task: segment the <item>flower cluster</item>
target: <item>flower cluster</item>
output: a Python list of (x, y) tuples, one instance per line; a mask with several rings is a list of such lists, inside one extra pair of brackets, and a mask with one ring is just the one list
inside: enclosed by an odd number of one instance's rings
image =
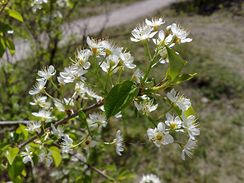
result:
[[(161, 26), (166, 22), (161, 18), (158, 19), (154, 19), (150, 20), (146, 19), (144, 24), (137, 27), (132, 31), (132, 34), (131, 41), (136, 42), (143, 42), (147, 41), (152, 40), (153, 42), (156, 46), (155, 53), (156, 51), (159, 55), (160, 53), (160, 58), (158, 62), (163, 64), (168, 63), (168, 56), (167, 51), (165, 46), (172, 47), (177, 44), (190, 42), (193, 40), (190, 38), (188, 38), (189, 33), (184, 29), (175, 23), (172, 24), (166, 27), (165, 30), (161, 29)], [(157, 38), (155, 38), (156, 36), (157, 34)]]
[[(46, 4), (50, 1), (48, 0), (32, 0), (31, 7), (32, 5), (32, 11), (35, 12), (42, 9), (44, 4)], [(68, 0), (56, 0), (56, 5), (61, 8), (66, 7), (68, 4)]]
[[(121, 157), (125, 150), (125, 140), (120, 129), (120, 123), (117, 123), (118, 127), (113, 124), (111, 118), (117, 121), (124, 120), (126, 115), (125, 108), (129, 106), (137, 111), (136, 115), (140, 115), (152, 122), (153, 128), (149, 128), (144, 132), (147, 134), (149, 141), (159, 148), (165, 145), (174, 143), (180, 146), (181, 150), (181, 157), (184, 161), (188, 155), (190, 158), (197, 143), (196, 137), (201, 134), (190, 99), (180, 94), (174, 89), (170, 89), (182, 81), (181, 69), (177, 69), (182, 66), (182, 64), (174, 70), (174, 65), (177, 65), (179, 54), (173, 51), (172, 47), (177, 44), (189, 42), (193, 39), (187, 37), (189, 33), (174, 23), (168, 26), (163, 31), (162, 26), (165, 22), (162, 18), (150, 20), (146, 19), (144, 24), (135, 28), (132, 32), (131, 41), (138, 43), (142, 42), (146, 52), (148, 63), (145, 63), (146, 68), (139, 69), (134, 62), (134, 58), (127, 49), (120, 47), (108, 40), (98, 40), (88, 37), (86, 40), (87, 48), (77, 50), (74, 57), (70, 59), (70, 64), (65, 67), (62, 71), (57, 72), (53, 64), (37, 72), (38, 77), (34, 86), (28, 93), (34, 97), (31, 104), (35, 110), (32, 114), (32, 121), (28, 123), (26, 129), (31, 134), (37, 133), (39, 140), (31, 142), (21, 154), (23, 157), (23, 162), (34, 164), (33, 157), (37, 156), (39, 160), (49, 166), (53, 163), (53, 157), (57, 151), (57, 147), (64, 156), (78, 154), (83, 157), (85, 162), (90, 157), (91, 151), (97, 147), (108, 147), (105, 145), (112, 145), (117, 155)], [(163, 65), (167, 70), (164, 76), (159, 76), (157, 79), (150, 75), (151, 71), (157, 66), (163, 66), (157, 63), (168, 63)], [(152, 174), (143, 176), (140, 182), (151, 182), (160, 183), (159, 178)], [(128, 80), (121, 82), (121, 76), (126, 69), (130, 70), (135, 69), (134, 73)], [(113, 129), (104, 137), (104, 130), (112, 127), (117, 128), (116, 135), (110, 133)], [(159, 118), (154, 116), (161, 109), (166, 112)], [(39, 144), (41, 148), (37, 150), (33, 143)], [(55, 144), (55, 147), (49, 148), (50, 144)], [(170, 73), (173, 69), (173, 80)], [(174, 55), (173, 61), (169, 54)], [(180, 78), (180, 82), (176, 80)], [(108, 142), (104, 142), (105, 138)], [(172, 62), (175, 62), (172, 67)]]
[[(34, 86), (28, 93), (33, 96), (33, 100), (30, 104), (40, 111), (32, 112), (35, 121), (32, 121), (27, 124), (27, 130), (31, 133), (40, 133), (45, 126), (49, 126), (51, 123), (51, 134), (61, 140), (60, 146), (63, 153), (67, 153), (72, 152), (72, 148), (80, 145), (85, 149), (90, 149), (87, 147), (92, 147), (97, 144), (96, 137), (90, 133), (96, 133), (98, 137), (102, 129), (106, 127), (108, 122), (105, 114), (104, 107), (101, 105), (97, 112), (91, 113), (88, 116), (85, 120), (87, 124), (87, 129), (80, 133), (81, 139), (76, 145), (74, 141), (70, 136), (61, 126), (54, 126), (53, 122), (60, 118), (56, 117), (62, 114), (71, 115), (81, 107), (85, 107), (92, 102), (100, 102), (104, 99), (91, 88), (92, 85), (85, 75), (91, 73), (95, 70), (96, 74), (100, 71), (101, 77), (105, 78), (119, 71), (122, 71), (126, 68), (133, 69), (137, 66), (133, 63), (134, 59), (131, 54), (121, 47), (119, 47), (107, 40), (96, 40), (89, 37), (87, 39), (87, 44), (89, 48), (85, 49), (77, 50), (75, 57), (71, 59), (71, 63), (69, 66), (65, 67), (63, 71), (57, 73), (53, 65), (51, 65), (37, 72), (38, 77)], [(65, 88), (73, 88), (73, 93), (68, 97), (57, 98), (48, 93), (48, 90), (50, 86), (61, 92), (65, 90)], [(116, 153), (121, 156), (121, 152), (124, 151), (123, 140), (120, 129), (118, 130), (113, 144), (115, 144)], [(49, 161), (50, 157), (47, 152), (44, 157), (43, 152), (42, 155), (38, 157), (44, 162), (45, 157), (48, 167), (52, 161)], [(115, 117), (120, 118), (122, 114), (118, 113)], [(86, 105), (81, 106), (82, 101), (86, 101)], [(94, 89), (97, 84), (93, 84)], [(41, 142), (45, 145), (45, 140)], [(29, 155), (29, 162), (31, 159)]]
[(165, 122), (159, 122), (157, 125), (154, 129), (150, 128), (147, 130), (148, 138), (158, 147), (162, 146), (160, 145), (165, 145), (170, 144), (174, 142), (174, 139), (173, 135), (176, 136), (175, 134), (178, 133), (181, 135), (188, 134), (189, 140), (184, 144), (186, 145), (180, 144), (182, 148), (182, 159), (185, 160), (185, 155), (189, 156), (190, 158), (192, 155), (192, 151), (196, 146), (196, 136), (200, 135), (200, 131), (198, 127), (195, 116), (192, 115), (186, 116), (184, 112), (188, 110), (191, 106), (191, 104), (190, 100), (182, 96), (177, 95), (175, 90), (173, 88), (171, 91), (167, 93), (167, 96), (169, 101), (173, 107), (177, 107), (182, 111), (180, 115), (174, 116), (170, 113), (166, 113), (166, 118)]
[[(197, 121), (193, 114), (187, 115), (186, 111), (191, 108), (191, 104), (190, 99), (184, 97), (179, 95), (173, 88), (171, 91), (166, 94), (167, 102), (177, 111), (177, 115), (175, 116), (169, 113), (166, 114), (166, 119), (164, 122), (160, 122), (153, 128), (149, 128), (147, 131), (148, 138), (158, 147), (176, 142), (182, 149), (182, 159), (185, 160), (185, 155), (191, 157), (192, 151), (196, 146), (196, 138), (194, 138), (200, 134)], [(149, 71), (151, 69), (159, 63), (168, 63), (169, 61), (167, 47), (171, 49), (174, 45), (182, 43), (191, 42), (192, 38), (188, 38), (189, 33), (181, 27), (174, 23), (168, 26), (164, 29), (162, 29), (162, 25), (166, 22), (162, 18), (150, 20), (146, 19), (144, 24), (137, 27), (132, 31), (131, 41), (136, 42), (142, 42), (148, 49), (148, 45), (151, 41), (155, 45), (154, 56), (149, 50), (150, 61), (151, 63), (149, 67)], [(143, 115), (150, 116), (150, 113), (154, 111), (158, 108), (158, 104), (154, 98), (144, 94), (144, 95), (137, 97), (134, 101), (135, 106)], [(134, 75), (135, 80), (139, 83), (143, 81), (147, 81), (143, 77), (147, 76), (137, 70), (137, 71)], [(179, 133), (181, 137), (188, 133), (189, 140), (186, 142), (178, 142), (179, 139), (176, 139), (176, 133)]]

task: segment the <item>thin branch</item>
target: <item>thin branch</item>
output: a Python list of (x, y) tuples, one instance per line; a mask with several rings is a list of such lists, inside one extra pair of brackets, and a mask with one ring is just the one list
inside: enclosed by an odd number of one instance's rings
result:
[(2, 8), (0, 10), (0, 15), (1, 15), (4, 9), (5, 9), (9, 2), (9, 0), (2, 6)]
[(101, 170), (100, 170), (97, 168), (86, 162), (76, 154), (72, 153), (69, 153), (75, 157), (84, 164), (88, 166), (87, 167), (100, 175), (105, 178), (111, 181), (111, 182), (115, 182), (114, 178), (111, 177), (106, 174)]
[(3, 125), (16, 125), (23, 124), (27, 124), (31, 121), (0, 121), (0, 126)]
[[(71, 119), (77, 116), (78, 116), (78, 115), (80, 111), (87, 112), (91, 110), (99, 107), (103, 105), (104, 101), (103, 100), (99, 102), (87, 107), (88, 108), (82, 109), (63, 119), (55, 122), (54, 125), (56, 127), (58, 126), (66, 123)], [(52, 129), (49, 127), (45, 129), (45, 131), (42, 131), (37, 134), (33, 136), (29, 139), (19, 145), (18, 146), (19, 149), (23, 148), (23, 147), (32, 142), (36, 139), (44, 134), (46, 130), (47, 131)]]

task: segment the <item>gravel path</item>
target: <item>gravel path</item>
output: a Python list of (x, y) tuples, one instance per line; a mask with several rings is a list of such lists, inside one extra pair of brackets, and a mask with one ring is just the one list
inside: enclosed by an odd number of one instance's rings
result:
[[(91, 17), (84, 19), (78, 20), (62, 25), (62, 30), (64, 37), (60, 42), (59, 47), (64, 46), (70, 39), (72, 36), (72, 39), (81, 39), (82, 35), (87, 35), (96, 33), (100, 31), (105, 27), (106, 28), (122, 25), (133, 21), (141, 17), (147, 16), (147, 15), (152, 13), (163, 7), (167, 6), (175, 0), (144, 0), (146, 1), (141, 1), (119, 9), (113, 11), (108, 14), (103, 14)], [(25, 59), (30, 56), (32, 51), (30, 45), (27, 40), (21, 40), (23, 39), (15, 41), (16, 52), (14, 56), (9, 59), (13, 62), (20, 60)], [(45, 46), (46, 35), (41, 35), (43, 40)]]

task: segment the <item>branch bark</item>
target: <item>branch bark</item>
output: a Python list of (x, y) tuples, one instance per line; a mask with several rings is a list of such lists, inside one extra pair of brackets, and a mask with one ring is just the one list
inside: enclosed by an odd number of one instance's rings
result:
[(30, 122), (31, 121), (0, 121), (0, 126), (3, 125), (13, 125), (26, 124)]

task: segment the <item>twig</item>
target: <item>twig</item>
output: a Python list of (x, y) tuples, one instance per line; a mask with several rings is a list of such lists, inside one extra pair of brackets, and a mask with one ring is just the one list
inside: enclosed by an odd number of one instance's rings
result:
[(3, 125), (14, 125), (23, 124), (27, 124), (32, 121), (0, 121), (0, 126)]
[(115, 182), (114, 178), (111, 177), (106, 174), (102, 171), (97, 168), (86, 162), (82, 159), (76, 154), (73, 153), (69, 153), (75, 157), (84, 164), (88, 166), (87, 167), (100, 175), (109, 180), (112, 182)]
[[(64, 124), (70, 120), (71, 119), (77, 116), (78, 116), (78, 115), (80, 111), (87, 112), (98, 107), (102, 106), (104, 102), (103, 100), (99, 102), (87, 107), (87, 108), (81, 110), (76, 112), (69, 116), (65, 118), (54, 123), (55, 128), (56, 127), (60, 125)], [(45, 129), (45, 131), (42, 131), (37, 134), (33, 136), (29, 139), (19, 145), (18, 146), (19, 149), (23, 148), (23, 147), (32, 142), (39, 137), (45, 133), (46, 130), (50, 130), (51, 128), (49, 127)]]
[(4, 9), (5, 9), (9, 2), (9, 0), (2, 6), (2, 8), (0, 9), (0, 13), (1, 15)]

